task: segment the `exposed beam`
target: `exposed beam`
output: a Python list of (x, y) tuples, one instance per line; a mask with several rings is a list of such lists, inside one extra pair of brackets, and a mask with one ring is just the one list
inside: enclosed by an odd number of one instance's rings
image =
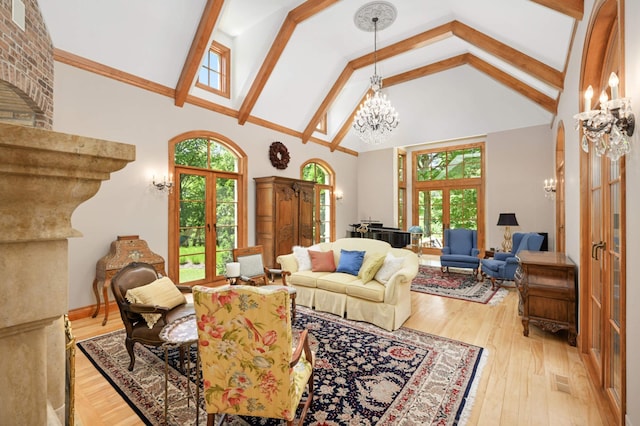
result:
[[(557, 89), (562, 91), (564, 78), (563, 73), (545, 64), (458, 21), (453, 21), (411, 37), (378, 50), (377, 55), (377, 60), (384, 60), (416, 48), (420, 48), (453, 35), (493, 55)], [(313, 133), (320, 119), (328, 110), (333, 102), (340, 92), (347, 81), (342, 78), (348, 69), (350, 74), (354, 71), (374, 63), (374, 53), (372, 52), (352, 60), (347, 65), (345, 69), (331, 89), (303, 132), (303, 142), (307, 141)], [(389, 85), (388, 77), (385, 84)]]
[[(310, 138), (322, 116), (327, 112), (330, 106), (347, 82), (351, 74), (358, 69), (373, 64), (374, 60), (374, 53), (372, 52), (350, 61), (340, 75), (303, 132), (302, 140), (304, 144)], [(452, 27), (451, 23), (448, 23), (393, 44), (377, 51), (377, 60), (383, 60), (413, 49), (420, 48), (448, 37), (452, 35), (451, 31)]]
[(291, 10), (287, 15), (261, 67), (239, 110), (239, 116), (238, 121), (241, 125), (245, 123), (257, 101), (287, 44), (298, 24), (327, 8), (339, 0), (308, 0), (299, 6)]
[(470, 54), (468, 56), (468, 64), (492, 78), (521, 94), (536, 103), (541, 107), (554, 115), (557, 113), (557, 100), (552, 98), (524, 83), (518, 79), (477, 57)]
[(200, 66), (203, 57), (205, 52), (209, 47), (209, 41), (224, 2), (224, 0), (208, 0), (206, 4), (199, 24), (176, 87), (175, 94), (175, 105), (181, 107), (183, 106), (187, 97), (192, 84)]
[[(557, 101), (493, 66), (481, 59), (469, 53), (460, 55), (398, 74), (384, 79), (383, 82), (384, 87), (388, 87), (448, 70), (459, 66), (468, 64), (508, 87), (514, 90), (536, 103), (541, 107), (555, 115), (557, 111)], [(358, 109), (366, 99), (366, 95), (371, 93), (371, 89), (362, 98), (344, 123), (334, 137), (330, 145), (331, 152), (335, 150), (346, 136), (350, 129), (354, 118)]]
[(584, 0), (530, 0), (533, 2), (557, 11), (577, 20), (582, 20), (584, 13)]
[(563, 73), (513, 48), (490, 37), (485, 34), (470, 27), (458, 21), (453, 21), (454, 28), (453, 31), (456, 36), (512, 65), (534, 77), (559, 90), (563, 90), (564, 78)]
[[(440, 72), (465, 64), (467, 54), (463, 54), (431, 64), (393, 76), (383, 79), (383, 87), (388, 87), (432, 74)], [(330, 147), (331, 151), (335, 150), (347, 134), (352, 125), (352, 123), (358, 109), (366, 99), (366, 95), (372, 93), (370, 88), (354, 109), (332, 140)]]

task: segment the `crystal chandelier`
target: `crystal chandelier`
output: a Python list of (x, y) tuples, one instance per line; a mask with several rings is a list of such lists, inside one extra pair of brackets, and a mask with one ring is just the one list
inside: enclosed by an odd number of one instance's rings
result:
[(584, 112), (575, 115), (577, 130), (582, 124), (583, 136), (581, 144), (583, 150), (589, 153), (589, 142), (591, 142), (597, 156), (605, 155), (615, 162), (621, 157), (630, 152), (630, 139), (634, 132), (635, 118), (631, 111), (631, 98), (618, 98), (618, 87), (619, 79), (615, 73), (611, 73), (609, 80), (612, 100), (608, 100), (607, 91), (602, 91), (600, 98), (600, 110), (591, 110), (591, 100), (593, 96), (593, 89), (590, 85), (584, 94), (586, 107)]
[[(361, 105), (357, 112), (353, 122), (353, 127), (360, 138), (366, 143), (377, 145), (383, 143), (391, 132), (398, 126), (398, 114), (385, 95), (381, 93), (382, 85), (382, 79), (377, 73), (377, 36), (378, 16), (373, 16), (370, 21), (373, 22), (374, 36), (374, 74), (370, 79), (372, 95), (368, 93), (365, 102)], [(379, 2), (376, 6), (381, 6)]]

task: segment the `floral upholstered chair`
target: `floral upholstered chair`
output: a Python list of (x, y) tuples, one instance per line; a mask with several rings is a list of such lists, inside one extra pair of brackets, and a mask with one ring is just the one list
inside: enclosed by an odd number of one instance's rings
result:
[[(299, 424), (302, 424), (313, 399), (313, 372), (314, 356), (309, 347), (307, 329), (300, 333), (297, 346), (293, 349), (293, 335), (291, 323), (290, 298), (286, 289), (235, 285), (214, 288), (195, 286), (193, 292), (198, 329), (198, 349), (201, 360), (208, 425), (214, 425), (215, 414), (228, 414), (283, 419), (292, 426), (297, 407), (301, 408)], [(307, 393), (306, 399), (302, 399), (306, 387)]]

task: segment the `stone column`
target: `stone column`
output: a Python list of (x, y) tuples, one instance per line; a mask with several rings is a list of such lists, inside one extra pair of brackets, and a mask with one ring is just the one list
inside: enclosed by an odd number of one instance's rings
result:
[[(0, 424), (18, 424), (39, 425), (64, 423), (65, 362), (64, 351), (64, 331), (60, 325), (60, 317), (68, 311), (68, 251), (67, 238), (82, 236), (71, 225), (71, 215), (77, 206), (95, 195), (102, 181), (109, 179), (110, 175), (135, 159), (135, 146), (26, 127), (0, 123), (0, 291), (3, 301), (0, 311), (0, 387), (4, 392), (0, 402)], [(48, 404), (57, 414), (57, 419), (46, 418)]]

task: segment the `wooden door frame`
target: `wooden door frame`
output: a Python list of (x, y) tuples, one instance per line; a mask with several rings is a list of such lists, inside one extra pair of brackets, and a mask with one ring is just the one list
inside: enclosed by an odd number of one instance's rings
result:
[(555, 251), (565, 253), (566, 251), (566, 227), (565, 204), (565, 135), (564, 124), (561, 120), (558, 125), (556, 139), (555, 162), (556, 195), (555, 204), (555, 216), (556, 229), (555, 236)]
[[(604, 84), (603, 70), (610, 66), (610, 53), (612, 37), (617, 32), (617, 67), (620, 80), (620, 91), (624, 95), (624, 0), (596, 0), (587, 30), (582, 57), (579, 85), (579, 93), (583, 94), (589, 84)], [(587, 335), (584, 331), (588, 330), (589, 312), (588, 303), (584, 302), (589, 300), (590, 267), (591, 252), (590, 229), (591, 218), (590, 203), (590, 178), (589, 155), (581, 150), (579, 142), (576, 146), (580, 153), (580, 240), (580, 296), (580, 334), (578, 338), (578, 346), (593, 381), (604, 393), (608, 400), (608, 392), (598, 384), (600, 372), (595, 371), (588, 357)], [(610, 403), (609, 407), (621, 425), (626, 411), (626, 253), (626, 184), (625, 161), (624, 157), (619, 159), (621, 182), (620, 256), (621, 306), (620, 318), (621, 328), (621, 362), (622, 366), (621, 379), (620, 412), (616, 409), (615, 404)], [(580, 110), (584, 110), (584, 99), (581, 95), (578, 102)]]

